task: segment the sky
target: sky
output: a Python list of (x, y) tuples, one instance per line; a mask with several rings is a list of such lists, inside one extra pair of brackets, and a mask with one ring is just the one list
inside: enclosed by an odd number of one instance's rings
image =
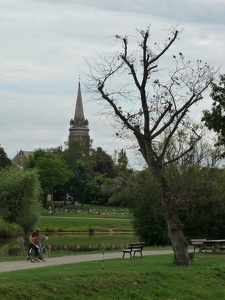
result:
[[(86, 79), (83, 73), (87, 71), (87, 61), (91, 62), (96, 58), (97, 54), (106, 56), (114, 53), (115, 35), (136, 35), (136, 29), (146, 29), (149, 25), (153, 41), (163, 42), (165, 37), (165, 28), (176, 26), (183, 31), (173, 50), (180, 51), (191, 60), (201, 59), (220, 69), (221, 74), (225, 73), (224, 60), (225, 38), (225, 0), (157, 0), (119, 0), (110, 1), (100, 0), (0, 0), (0, 37), (1, 41), (0, 54), (0, 144), (4, 149), (9, 158), (13, 158), (19, 150), (30, 151), (39, 148), (47, 148), (63, 146), (68, 137), (69, 122), (74, 115), (79, 78), (83, 89)], [(114, 150), (118, 151), (125, 146), (125, 141), (115, 139), (115, 130), (110, 123), (102, 119), (99, 114), (101, 109), (96, 102), (91, 101), (92, 95), (86, 93), (82, 90), (82, 94), (85, 118), (89, 120), (90, 134), (94, 148), (101, 147), (110, 155), (114, 155)], [(135, 167), (142, 164), (132, 150), (127, 150), (131, 165)], [(200, 116), (202, 109), (212, 105), (209, 99), (193, 113)]]

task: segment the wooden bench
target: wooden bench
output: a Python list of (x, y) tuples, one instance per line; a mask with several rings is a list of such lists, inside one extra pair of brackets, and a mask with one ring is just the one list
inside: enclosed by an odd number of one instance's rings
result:
[[(142, 259), (142, 250), (145, 244), (144, 242), (141, 242), (137, 243), (130, 243), (129, 247), (126, 249), (124, 249), (122, 250), (123, 254), (123, 259), (125, 255), (125, 253), (129, 253), (130, 254), (130, 258), (132, 258), (134, 258), (136, 253), (139, 252), (141, 256)], [(133, 253), (133, 257), (132, 257), (132, 253)]]
[(204, 250), (204, 242), (207, 240), (205, 239), (191, 239), (190, 241), (192, 246), (193, 244), (194, 248), (194, 252), (195, 252), (195, 249), (198, 248), (199, 248), (199, 252), (202, 252), (200, 251)]

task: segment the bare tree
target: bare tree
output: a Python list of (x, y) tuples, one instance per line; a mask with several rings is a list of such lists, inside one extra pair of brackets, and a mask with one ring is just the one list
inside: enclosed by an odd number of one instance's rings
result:
[[(198, 60), (193, 66), (190, 61), (186, 61), (184, 55), (180, 52), (176, 55), (168, 55), (169, 50), (177, 39), (179, 32), (174, 28), (169, 30), (169, 36), (163, 44), (151, 43), (150, 38), (150, 31), (148, 27), (146, 30), (137, 31), (141, 39), (136, 50), (132, 50), (134, 45), (129, 43), (132, 37), (123, 37), (116, 35), (116, 41), (122, 44), (122, 52), (108, 58), (99, 57), (100, 61), (93, 65), (89, 64), (88, 83), (89, 90), (101, 96), (100, 100), (114, 117), (121, 125), (122, 130), (118, 135), (123, 133), (125, 129), (132, 133), (138, 143), (139, 149), (149, 168), (162, 195), (162, 208), (168, 228), (168, 233), (174, 252), (176, 263), (183, 265), (190, 265), (190, 261), (187, 249), (187, 244), (177, 210), (177, 200), (172, 193), (166, 180), (164, 172), (164, 166), (181, 158), (194, 148), (196, 143), (201, 137), (197, 130), (191, 126), (189, 109), (203, 99), (203, 94), (212, 81), (216, 71), (206, 63)], [(172, 139), (176, 139), (180, 126), (191, 133), (191, 138), (186, 148), (179, 151), (170, 161), (166, 154)], [(167, 63), (171, 57), (173, 68)]]

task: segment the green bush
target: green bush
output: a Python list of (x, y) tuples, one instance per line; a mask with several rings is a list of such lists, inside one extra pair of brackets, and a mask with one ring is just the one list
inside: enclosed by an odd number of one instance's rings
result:
[(151, 176), (146, 173), (142, 173), (142, 185), (139, 186), (138, 194), (133, 211), (134, 215), (134, 224), (135, 232), (141, 241), (144, 241), (147, 245), (151, 245), (163, 246), (168, 245), (167, 227), (161, 208), (161, 202), (156, 185), (154, 181)]
[(11, 223), (15, 223), (20, 225), (23, 229), (26, 234), (31, 230), (38, 220), (39, 214), (41, 208), (40, 201), (40, 194), (41, 190), (37, 172), (34, 170), (22, 170), (17, 167), (12, 167), (3, 170), (0, 174), (0, 206), (1, 216), (4, 221)]
[(3, 238), (7, 238), (14, 237), (23, 236), (24, 234), (22, 227), (16, 224), (10, 224), (4, 221), (0, 220), (0, 236)]

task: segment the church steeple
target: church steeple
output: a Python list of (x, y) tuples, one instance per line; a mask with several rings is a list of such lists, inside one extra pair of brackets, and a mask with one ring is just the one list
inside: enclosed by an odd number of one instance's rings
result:
[(79, 123), (83, 123), (84, 119), (83, 105), (82, 100), (81, 92), (80, 81), (78, 85), (78, 90), (76, 106), (74, 118), (74, 122), (78, 124)]
[(71, 119), (70, 123), (69, 136), (69, 141), (76, 139), (82, 139), (84, 136), (89, 137), (89, 129), (88, 127), (89, 123), (87, 119), (85, 119), (84, 114), (82, 98), (81, 92), (80, 81), (78, 85), (78, 90), (77, 97), (76, 106), (75, 110), (74, 119)]

